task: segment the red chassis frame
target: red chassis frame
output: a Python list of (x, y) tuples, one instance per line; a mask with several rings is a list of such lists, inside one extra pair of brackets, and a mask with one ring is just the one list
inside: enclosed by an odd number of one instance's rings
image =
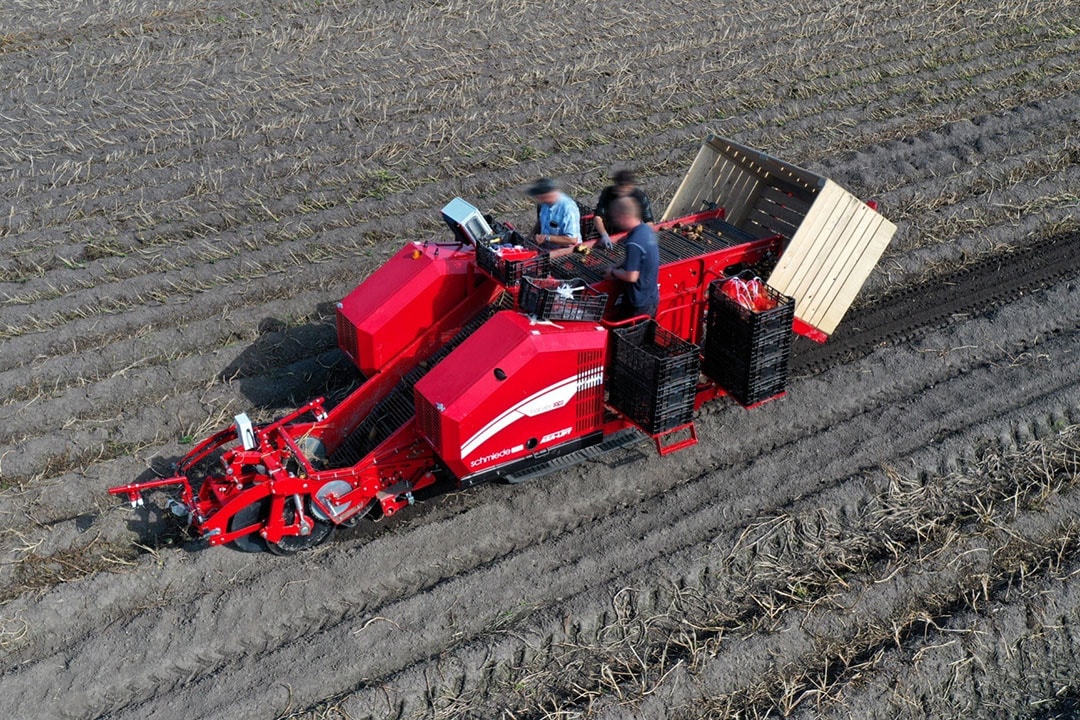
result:
[[(321, 397), (269, 424), (255, 429), (254, 447), (237, 446), (239, 435), (236, 425), (226, 428), (194, 447), (176, 466), (174, 477), (124, 485), (109, 490), (139, 505), (144, 490), (179, 485), (183, 508), (195, 530), (211, 545), (222, 545), (256, 532), (272, 546), (287, 538), (310, 535), (315, 520), (348, 525), (376, 509), (388, 518), (413, 501), (413, 493), (436, 483), (440, 464), (431, 445), (417, 431), (415, 419), (409, 420), (352, 467), (319, 469), (308, 458), (313, 443), (330, 455), (407, 373), (445, 344), (460, 329), (492, 302), (503, 288), (474, 265), (469, 268), (468, 295), (328, 413)], [(709, 284), (732, 265), (757, 262), (765, 253), (782, 253), (784, 237), (777, 235), (662, 265), (660, 272), (661, 297), (656, 322), (695, 345), (701, 341)], [(653, 436), (659, 453), (668, 454), (698, 442), (693, 422)], [(214, 460), (219, 452), (224, 474), (206, 475), (196, 494), (188, 476), (201, 462)], [(635, 425), (611, 406), (602, 432), (606, 436)], [(694, 409), (726, 393), (715, 383), (698, 384)], [(724, 217), (722, 208), (659, 224), (660, 228)], [(797, 321), (794, 330), (820, 342), (826, 336)], [(457, 258), (474, 255), (458, 246), (437, 244), (449, 256)], [(614, 299), (620, 289), (615, 281), (605, 281), (595, 287)], [(646, 318), (636, 318), (621, 322), (602, 322), (609, 329)], [(249, 508), (262, 509), (253, 516)]]
[[(317, 470), (299, 447), (310, 439), (319, 441), (330, 454), (357, 424), (393, 389), (397, 382), (494, 300), (501, 288), (492, 281), (469, 283), (472, 290), (459, 304), (400, 353), (385, 369), (373, 376), (328, 413), (321, 397), (268, 425), (256, 428), (256, 447), (248, 451), (239, 446), (224, 451), (221, 459), (226, 471), (223, 476), (207, 475), (195, 495), (188, 473), (224, 447), (239, 441), (237, 426), (225, 428), (196, 446), (175, 465), (175, 476), (110, 488), (109, 493), (127, 497), (134, 507), (141, 504), (144, 490), (180, 485), (183, 508), (195, 530), (211, 545), (225, 544), (257, 531), (269, 544), (309, 533), (311, 520), (302, 500), (307, 498), (320, 514), (340, 525), (363, 516), (377, 505), (387, 518), (413, 501), (412, 493), (433, 484), (437, 479), (432, 471), (437, 462), (430, 445), (417, 434), (414, 421), (406, 423), (358, 463), (352, 467)], [(232, 528), (238, 512), (270, 499), (267, 520)], [(348, 484), (353, 489), (319, 496), (319, 488), (336, 481)], [(291, 500), (295, 504), (289, 519), (284, 503)], [(306, 414), (314, 415), (314, 421), (296, 422)], [(286, 469), (289, 460), (296, 464)]]

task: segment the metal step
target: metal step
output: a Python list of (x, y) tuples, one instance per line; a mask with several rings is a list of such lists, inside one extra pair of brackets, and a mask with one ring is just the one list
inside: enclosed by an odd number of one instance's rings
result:
[(636, 428), (628, 428), (612, 434), (600, 443), (545, 461), (516, 473), (502, 474), (502, 479), (510, 484), (516, 484), (568, 468), (589, 460), (595, 459), (615, 450), (626, 447), (648, 439), (648, 436)]

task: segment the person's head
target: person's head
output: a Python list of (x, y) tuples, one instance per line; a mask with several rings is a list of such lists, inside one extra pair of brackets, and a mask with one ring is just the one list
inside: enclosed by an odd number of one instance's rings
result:
[(632, 197), (623, 196), (616, 199), (612, 204), (609, 212), (611, 217), (617, 228), (621, 230), (631, 230), (642, 222), (642, 210), (637, 200)]
[(528, 195), (533, 198), (535, 202), (546, 204), (551, 204), (557, 201), (560, 193), (559, 184), (554, 180), (550, 178), (540, 178), (530, 186), (527, 190)]
[(633, 171), (628, 169), (621, 169), (612, 176), (617, 192), (621, 197), (629, 194), (635, 189), (637, 180)]

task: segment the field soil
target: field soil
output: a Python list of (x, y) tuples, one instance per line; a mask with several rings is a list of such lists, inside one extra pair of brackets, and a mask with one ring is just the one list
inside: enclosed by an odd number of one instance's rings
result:
[[(0, 718), (156, 719), (565, 718), (1069, 718), (1080, 709), (1080, 252), (1080, 12), (1072, 2), (978, 3), (880, 0), (546, 5), (502, 0), (398, 2), (267, 0), (9, 0), (0, 13)], [(723, 399), (698, 412), (699, 445), (661, 459), (649, 443), (534, 481), (435, 494), (388, 521), (341, 533), (314, 550), (286, 557), (207, 547), (187, 536), (158, 491), (137, 511), (105, 491), (112, 486), (169, 474), (169, 464), (240, 411), (267, 420), (323, 393), (336, 400), (360, 379), (336, 346), (333, 305), (406, 241), (446, 237), (437, 211), (456, 195), (521, 226), (531, 223), (528, 182), (553, 175), (582, 203), (592, 203), (614, 168), (633, 167), (661, 211), (710, 131), (819, 172), (879, 206), (900, 228), (833, 340), (821, 347), (798, 343), (786, 397), (749, 411)]]

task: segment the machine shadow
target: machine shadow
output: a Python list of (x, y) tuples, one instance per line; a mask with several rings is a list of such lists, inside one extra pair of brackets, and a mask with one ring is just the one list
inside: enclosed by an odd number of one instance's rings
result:
[[(148, 494), (143, 504), (136, 507), (128, 514), (127, 528), (136, 538), (135, 545), (143, 553), (153, 553), (162, 549), (181, 549), (187, 552), (195, 552), (205, 545), (188, 532), (187, 520), (172, 513), (167, 498), (178, 497), (179, 493), (171, 489), (159, 490), (157, 492)], [(174, 475), (174, 464), (181, 459), (180, 456), (155, 456), (149, 460), (149, 466), (135, 478), (134, 482), (146, 482)]]
[(218, 378), (222, 382), (235, 384), (253, 408), (287, 411), (316, 397), (326, 397), (328, 406), (335, 404), (362, 381), (362, 377), (346, 356), (338, 349), (335, 322), (335, 306), (332, 301), (316, 305), (314, 322), (292, 327), (278, 318), (270, 317), (262, 319), (258, 325), (259, 337), (221, 371)]

